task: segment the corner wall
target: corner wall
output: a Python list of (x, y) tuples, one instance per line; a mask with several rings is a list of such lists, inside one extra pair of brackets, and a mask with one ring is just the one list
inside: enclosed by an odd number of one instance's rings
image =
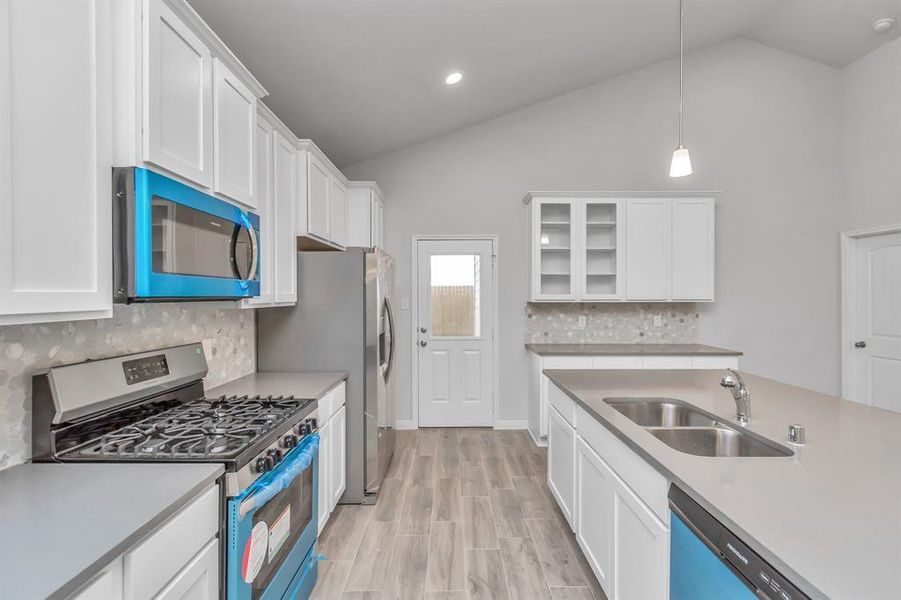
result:
[[(415, 234), (498, 234), (500, 420), (516, 421), (528, 418), (528, 357), (524, 347), (523, 307), (529, 290), (527, 210), (520, 200), (529, 190), (722, 190), (717, 209), (717, 303), (699, 306), (701, 341), (744, 351), (743, 369), (825, 392), (839, 391), (838, 256), (839, 145), (839, 71), (753, 42), (736, 40), (692, 52), (686, 57), (685, 142), (691, 151), (696, 174), (676, 181), (668, 177), (668, 161), (676, 140), (678, 63), (668, 61), (346, 168), (349, 179), (376, 179), (386, 194), (385, 223), (387, 251), (397, 257), (397, 297), (411, 299), (411, 237)], [(398, 421), (411, 419), (411, 312), (402, 310), (398, 317)]]

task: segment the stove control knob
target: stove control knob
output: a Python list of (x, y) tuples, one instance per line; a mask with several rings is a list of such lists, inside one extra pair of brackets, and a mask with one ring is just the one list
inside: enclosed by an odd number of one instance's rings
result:
[(316, 430), (318, 427), (317, 419), (315, 418), (308, 419), (312, 429), (312, 430)]
[(274, 463), (277, 463), (281, 461), (283, 457), (283, 454), (281, 450), (276, 448), (272, 448), (267, 451), (268, 456), (271, 457)]
[(305, 435), (309, 435), (311, 432), (311, 428), (309, 423), (307, 422), (303, 422), (300, 426), (300, 435), (305, 436)]
[(259, 473), (265, 473), (271, 470), (274, 466), (274, 459), (270, 456), (264, 456), (257, 459), (256, 464), (256, 471)]
[(282, 446), (286, 449), (291, 449), (296, 447), (298, 439), (296, 435), (292, 434), (288, 434), (284, 436), (282, 442)]

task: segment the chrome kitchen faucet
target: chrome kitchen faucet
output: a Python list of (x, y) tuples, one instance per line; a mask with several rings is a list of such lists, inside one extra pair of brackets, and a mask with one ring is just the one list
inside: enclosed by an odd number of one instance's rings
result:
[(733, 369), (728, 369), (722, 378), (720, 384), (721, 386), (730, 390), (736, 403), (737, 412), (735, 417), (739, 423), (749, 423), (751, 415), (751, 394), (738, 372)]

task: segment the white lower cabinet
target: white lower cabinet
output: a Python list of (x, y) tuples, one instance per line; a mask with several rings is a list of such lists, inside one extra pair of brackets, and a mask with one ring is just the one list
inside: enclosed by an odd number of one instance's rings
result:
[(338, 503), (346, 488), (346, 383), (342, 382), (319, 400), (319, 430), (320, 440), (319, 463), (319, 501), (318, 514), (319, 530), (322, 530)]
[(549, 411), (548, 457), (548, 486), (558, 503), (571, 528), (575, 528), (576, 478), (575, 469), (576, 431), (555, 408), (551, 407)]
[(583, 440), (578, 439), (576, 452), (577, 512), (575, 535), (578, 542), (588, 562), (605, 592), (609, 595), (613, 558), (613, 529), (614, 525), (612, 517), (614, 508), (614, 474), (596, 453)]
[(219, 571), (219, 509), (220, 501), (219, 486), (213, 485), (129, 550), (114, 560), (90, 581), (71, 596), (69, 600), (143, 600), (153, 598), (157, 600), (216, 600), (220, 598)]
[(218, 598), (219, 574), (219, 555), (218, 540), (214, 539), (186, 566), (159, 594), (155, 596), (155, 600), (198, 600)]
[[(657, 472), (552, 384), (554, 401), (549, 410), (548, 465), (548, 486), (573, 529), (578, 543), (604, 592), (612, 600), (665, 600), (669, 593), (669, 552), (670, 534), (666, 504), (668, 482)], [(573, 414), (570, 423), (564, 415)]]
[(122, 577), (122, 559), (120, 557), (95, 576), (85, 585), (77, 591), (74, 595), (70, 596), (70, 600), (121, 600), (123, 596)]

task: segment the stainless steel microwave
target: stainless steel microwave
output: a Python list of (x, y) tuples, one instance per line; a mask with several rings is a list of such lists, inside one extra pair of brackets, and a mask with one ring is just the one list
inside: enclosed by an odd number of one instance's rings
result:
[(113, 169), (113, 300), (118, 303), (202, 300), (236, 300), (259, 295), (259, 216), (167, 177), (144, 168), (130, 167)]

